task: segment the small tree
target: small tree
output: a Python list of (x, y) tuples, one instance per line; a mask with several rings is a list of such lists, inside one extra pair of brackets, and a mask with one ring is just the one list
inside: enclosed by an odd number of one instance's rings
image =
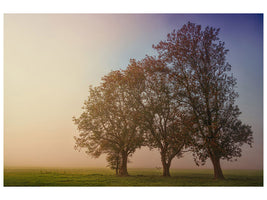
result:
[(119, 152), (111, 152), (107, 154), (107, 158), (106, 158), (108, 163), (108, 167), (111, 169), (115, 170), (116, 171), (116, 175), (120, 174), (119, 173), (119, 168), (121, 164), (121, 157)]
[(179, 30), (175, 30), (170, 34), (168, 34), (166, 41), (162, 41), (157, 45), (153, 47), (158, 50), (160, 58), (167, 62), (172, 71), (172, 77), (176, 87), (177, 97), (187, 111), (187, 118), (190, 118), (187, 129), (191, 134), (191, 149), (194, 153), (196, 164), (200, 163), (204, 164), (207, 158), (211, 159), (214, 169), (214, 177), (217, 179), (224, 179), (220, 164), (220, 159), (232, 160), (233, 158), (241, 156), (241, 146), (246, 143), (251, 146), (253, 140), (252, 135), (251, 127), (242, 123), (238, 118), (241, 113), (235, 104), (235, 100), (238, 96), (234, 89), (236, 84), (236, 79), (230, 73), (231, 67), (226, 61), (226, 55), (228, 51), (218, 37), (219, 29), (215, 29), (211, 27), (206, 27), (205, 30), (201, 30), (201, 26), (189, 22)]
[(185, 136), (182, 131), (182, 126), (180, 117), (181, 111), (180, 105), (174, 95), (174, 88), (169, 79), (169, 73), (170, 71), (163, 62), (153, 57), (148, 57), (137, 64), (133, 59), (126, 72), (129, 82), (132, 81), (134, 89), (138, 85), (139, 90), (135, 90), (131, 89), (130, 91), (136, 91), (132, 96), (141, 107), (140, 111), (142, 119), (142, 127), (146, 134), (146, 144), (150, 149), (154, 148), (159, 149), (163, 168), (163, 176), (170, 176), (170, 170), (171, 162), (175, 156), (179, 157), (182, 156), (182, 150), (185, 144)]
[[(138, 117), (139, 115), (133, 104), (133, 100), (129, 96), (127, 92), (127, 83), (123, 74), (121, 71), (114, 71), (102, 79), (102, 84), (98, 87), (93, 88), (91, 87), (89, 91), (89, 96), (83, 107), (84, 111), (78, 119), (74, 117), (74, 121), (80, 132), (79, 137), (75, 137), (76, 143), (76, 148), (87, 148), (86, 152), (94, 157), (98, 157), (103, 153), (108, 154), (108, 159), (109, 163), (112, 161), (120, 164), (119, 170), (118, 174), (124, 176), (128, 175), (127, 164), (128, 157), (132, 155), (138, 147), (139, 149), (143, 142), (143, 131), (139, 128), (140, 121)], [(117, 162), (112, 158), (116, 159), (119, 153), (120, 160)]]

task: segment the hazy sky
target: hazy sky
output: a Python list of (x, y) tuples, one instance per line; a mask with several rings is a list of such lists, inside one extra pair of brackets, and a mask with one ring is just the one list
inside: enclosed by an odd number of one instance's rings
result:
[[(166, 38), (167, 33), (182, 26), (189, 21), (200, 24), (204, 27), (208, 25), (221, 29), (219, 38), (226, 43), (226, 47), (229, 49), (228, 60), (233, 67), (232, 71), (238, 82), (237, 87), (240, 96), (237, 101), (242, 113), (241, 117), (244, 122), (250, 124), (254, 133), (254, 144), (252, 149), (245, 145), (243, 149), (243, 156), (236, 162), (222, 162), (223, 168), (241, 168), (262, 169), (263, 161), (263, 15), (183, 15), (179, 14), (139, 15), (118, 15), (74, 14), (70, 15), (60, 14), (5, 14), (4, 19), (4, 166), (85, 167), (106, 166), (105, 155), (96, 160), (91, 158), (83, 152), (74, 151), (74, 136), (79, 134), (72, 121), (72, 116), (78, 117), (82, 111), (81, 107), (88, 94), (88, 85), (98, 85), (102, 77), (113, 70), (126, 68), (130, 58), (141, 59), (147, 54), (153, 54), (152, 45)], [(161, 166), (159, 153), (142, 148), (135, 153), (128, 167), (152, 167)], [(173, 160), (172, 168), (192, 168), (196, 167), (191, 156), (187, 154), (183, 158)], [(203, 167), (211, 167), (210, 161)]]

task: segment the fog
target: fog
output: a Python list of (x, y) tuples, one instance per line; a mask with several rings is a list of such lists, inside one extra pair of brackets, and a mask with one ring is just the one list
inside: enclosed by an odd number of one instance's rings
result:
[[(233, 72), (237, 79), (237, 90), (240, 96), (237, 102), (242, 112), (241, 118), (246, 123), (250, 124), (254, 133), (254, 144), (252, 149), (245, 145), (243, 149), (243, 156), (236, 162), (222, 162), (222, 168), (227, 169), (263, 169), (263, 163), (263, 63), (263, 31), (262, 16), (258, 15), (127, 15), (60, 15), (50, 14), (46, 15), (22, 14), (5, 14), (4, 19), (4, 165), (15, 167), (27, 166), (36, 167), (106, 167), (105, 155), (95, 160), (83, 152), (74, 151), (74, 141), (73, 137), (79, 134), (72, 121), (72, 117), (81, 115), (81, 107), (88, 94), (88, 85), (99, 85), (102, 76), (113, 70), (126, 68), (130, 58), (140, 59), (146, 55), (155, 53), (151, 46), (162, 40), (175, 28), (179, 28), (189, 21), (202, 24), (204, 26), (209, 25), (221, 28), (220, 39), (226, 42), (226, 47), (230, 50), (228, 60), (233, 67)], [(161, 167), (159, 151), (155, 150), (151, 151), (144, 147), (142, 149), (138, 149), (130, 160), (129, 167), (152, 168)], [(197, 168), (190, 153), (186, 153), (184, 157), (173, 161), (171, 168)], [(203, 168), (212, 168), (209, 160)]]

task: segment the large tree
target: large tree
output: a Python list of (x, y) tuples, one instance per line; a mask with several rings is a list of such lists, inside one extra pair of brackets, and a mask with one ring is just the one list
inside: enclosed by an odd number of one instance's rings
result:
[[(143, 131), (139, 128), (140, 120), (138, 111), (134, 105), (134, 101), (129, 96), (127, 92), (127, 81), (121, 71), (113, 71), (102, 79), (101, 85), (95, 88), (91, 87), (89, 91), (89, 97), (85, 102), (83, 108), (84, 111), (78, 119), (74, 117), (74, 121), (80, 132), (79, 137), (75, 137), (76, 143), (76, 148), (87, 148), (86, 152), (94, 157), (98, 157), (103, 153), (107, 154), (107, 158), (110, 165), (114, 168), (114, 162), (119, 165), (119, 175), (123, 176), (128, 175), (127, 166), (128, 157), (132, 155), (138, 147), (139, 149), (143, 142)], [(118, 161), (115, 159), (121, 159)]]
[(172, 77), (176, 87), (177, 96), (183, 104), (183, 106), (187, 111), (187, 119), (189, 116), (191, 125), (186, 128), (191, 134), (191, 147), (197, 164), (201, 163), (204, 164), (207, 158), (210, 158), (214, 168), (214, 177), (217, 179), (224, 179), (220, 163), (221, 159), (231, 160), (241, 156), (241, 146), (246, 143), (251, 146), (253, 140), (251, 127), (242, 123), (239, 117), (241, 113), (237, 105), (235, 105), (235, 101), (238, 95), (235, 90), (236, 84), (236, 80), (230, 72), (231, 66), (226, 60), (226, 55), (228, 51), (225, 47), (223, 42), (218, 39), (219, 30), (212, 27), (207, 27), (202, 31), (201, 26), (189, 22), (180, 29), (168, 34), (166, 41), (162, 41), (154, 47), (159, 53), (159, 57), (164, 61), (168, 62), (168, 66), (172, 69)]
[[(163, 169), (163, 176), (170, 176), (170, 169), (171, 163), (174, 157), (181, 157), (183, 148), (185, 144), (186, 138), (184, 133), (182, 130), (181, 116), (182, 110), (179, 103), (175, 97), (174, 86), (169, 80), (170, 70), (167, 68), (165, 63), (154, 57), (147, 57), (138, 63), (133, 60), (126, 71), (128, 75), (129, 83), (132, 83), (131, 93), (133, 93), (133, 99), (135, 99), (137, 104), (141, 107), (140, 111), (142, 119), (141, 125), (146, 134), (146, 144), (150, 149), (157, 148), (160, 152)], [(139, 87), (139, 90), (135, 89)]]

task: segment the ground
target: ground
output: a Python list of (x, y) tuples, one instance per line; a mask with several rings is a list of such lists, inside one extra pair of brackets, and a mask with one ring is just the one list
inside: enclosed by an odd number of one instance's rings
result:
[(188, 170), (176, 169), (171, 169), (171, 177), (161, 177), (161, 169), (145, 169), (133, 168), (128, 170), (130, 176), (126, 177), (119, 177), (115, 175), (114, 171), (106, 168), (79, 168), (73, 169), (67, 168), (63, 169), (55, 168), (4, 168), (4, 186), (263, 186), (263, 170), (224, 170), (223, 172), (226, 179), (219, 181), (213, 179), (213, 171), (210, 169), (203, 169), (199, 170), (193, 169)]

